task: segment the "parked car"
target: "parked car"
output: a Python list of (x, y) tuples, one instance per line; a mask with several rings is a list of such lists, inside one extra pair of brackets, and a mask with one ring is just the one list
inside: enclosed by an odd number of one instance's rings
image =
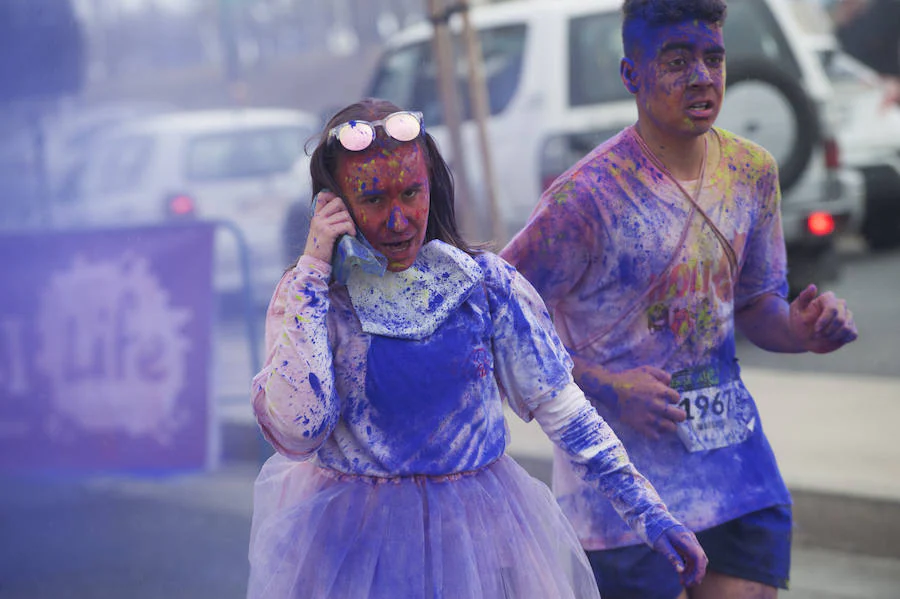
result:
[[(253, 294), (258, 302), (267, 302), (285, 267), (281, 242), (281, 229), (288, 207), (295, 198), (309, 195), (309, 172), (295, 168), (304, 145), (319, 123), (315, 116), (306, 112), (283, 109), (240, 109), (178, 112), (130, 121), (104, 135), (85, 164), (70, 196), (57, 205), (57, 223), (66, 226), (115, 226), (163, 222), (191, 218), (226, 221), (236, 226), (248, 244)], [(220, 226), (216, 234), (214, 286), (219, 293), (240, 292), (242, 281), (238, 244), (232, 232)]]
[(42, 105), (39, 111), (37, 105), (20, 105), (12, 107), (0, 117), (0, 193), (4, 198), (0, 211), (0, 228), (12, 229), (48, 226), (46, 210), (53, 198), (63, 193), (78, 176), (86, 157), (90, 154), (92, 145), (104, 132), (131, 119), (159, 114), (174, 110), (173, 106), (161, 103), (160, 102), (106, 102), (85, 106), (70, 102)]
[(865, 179), (865, 216), (860, 229), (871, 250), (884, 250), (900, 246), (900, 106), (885, 102), (886, 88), (884, 81), (875, 71), (842, 50), (836, 37), (827, 33), (810, 36), (807, 40), (818, 56), (835, 90), (836, 105), (835, 126), (841, 149), (842, 162), (861, 171)]
[(110, 102), (86, 106), (63, 106), (58, 112), (51, 114), (43, 124), (47, 174), (51, 192), (55, 195), (65, 194), (68, 186), (77, 179), (87, 157), (90, 153), (94, 143), (106, 133), (133, 120), (166, 114), (178, 110), (174, 105), (160, 102)]
[[(481, 40), (491, 112), (488, 126), (499, 191), (499, 207), (508, 237), (515, 233), (526, 221), (544, 188), (595, 146), (635, 121), (637, 116), (634, 101), (619, 79), (619, 64), (622, 54), (620, 0), (515, 0), (471, 9), (471, 20)], [(755, 140), (769, 149), (779, 162), (783, 195), (783, 220), (793, 287), (831, 278), (838, 274), (833, 242), (836, 231), (859, 228), (863, 213), (863, 180), (859, 173), (838, 164), (839, 151), (824, 114), (834, 92), (815, 54), (797, 42), (798, 26), (783, 0), (730, 0), (725, 32), (729, 62), (726, 100), (717, 125)], [(449, 142), (436, 87), (436, 69), (431, 50), (432, 25), (422, 22), (391, 37), (368, 90), (369, 95), (387, 98), (406, 108), (423, 111), (428, 130), (443, 147)], [(476, 196), (485, 196), (476, 151), (465, 155)], [(478, 148), (474, 122), (467, 120), (462, 131), (465, 147)], [(464, 59), (459, 55), (456, 70), (462, 97), (466, 97)], [(459, 20), (450, 23), (458, 32)]]

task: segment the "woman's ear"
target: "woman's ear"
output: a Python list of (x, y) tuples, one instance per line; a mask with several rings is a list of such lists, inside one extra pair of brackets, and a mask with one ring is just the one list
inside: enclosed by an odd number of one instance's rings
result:
[(633, 94), (637, 93), (638, 89), (637, 80), (637, 73), (634, 62), (632, 59), (625, 57), (620, 61), (620, 75), (624, 85), (629, 92)]

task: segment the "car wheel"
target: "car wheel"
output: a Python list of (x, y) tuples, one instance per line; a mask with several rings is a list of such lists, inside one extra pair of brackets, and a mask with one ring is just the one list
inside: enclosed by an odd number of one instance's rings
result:
[(809, 163), (816, 145), (820, 138), (819, 121), (815, 106), (799, 83), (776, 64), (765, 60), (736, 59), (728, 62), (727, 68), (725, 100), (717, 122), (718, 126), (758, 143), (772, 153), (778, 163), (781, 189), (783, 194), (798, 181)]
[(862, 225), (861, 232), (872, 250), (878, 251), (892, 249), (900, 246), (900, 177), (893, 167), (885, 165), (862, 168), (865, 179), (866, 191), (866, 212)]
[(876, 251), (890, 250), (900, 246), (900, 221), (895, 214), (880, 214), (874, 213), (867, 216), (863, 223), (862, 229), (862, 233), (870, 248)]
[(820, 288), (825, 284), (839, 279), (842, 260), (837, 251), (834, 241), (830, 240), (826, 243), (815, 245), (791, 245), (787, 247), (789, 297), (792, 299), (810, 284), (815, 284)]

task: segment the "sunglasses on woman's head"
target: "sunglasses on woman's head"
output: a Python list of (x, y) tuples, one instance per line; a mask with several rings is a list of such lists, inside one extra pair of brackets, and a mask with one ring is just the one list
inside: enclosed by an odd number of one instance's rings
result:
[(389, 137), (401, 142), (411, 141), (420, 135), (423, 130), (423, 116), (422, 112), (400, 111), (388, 115), (382, 119), (374, 121), (352, 120), (332, 128), (329, 132), (329, 139), (336, 138), (344, 149), (351, 151), (362, 151), (369, 147), (376, 138), (375, 126), (381, 126)]

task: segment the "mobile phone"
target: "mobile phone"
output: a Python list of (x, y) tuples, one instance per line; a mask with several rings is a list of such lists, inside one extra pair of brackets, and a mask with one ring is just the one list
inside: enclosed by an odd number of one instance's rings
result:
[[(335, 245), (332, 257), (332, 274), (335, 280), (342, 284), (346, 284), (349, 278), (352, 267), (357, 267), (369, 274), (382, 276), (386, 270), (387, 264), (387, 258), (375, 249), (365, 238), (356, 226), (356, 236), (341, 235)], [(314, 213), (316, 200), (314, 199), (311, 213)], [(321, 191), (330, 191), (326, 189)]]
[(361, 268), (365, 273), (381, 276), (386, 272), (387, 258), (372, 247), (357, 229), (357, 236), (342, 235), (337, 242), (332, 259), (332, 272), (335, 279), (342, 284), (346, 284), (350, 276), (351, 268), (355, 266)]

